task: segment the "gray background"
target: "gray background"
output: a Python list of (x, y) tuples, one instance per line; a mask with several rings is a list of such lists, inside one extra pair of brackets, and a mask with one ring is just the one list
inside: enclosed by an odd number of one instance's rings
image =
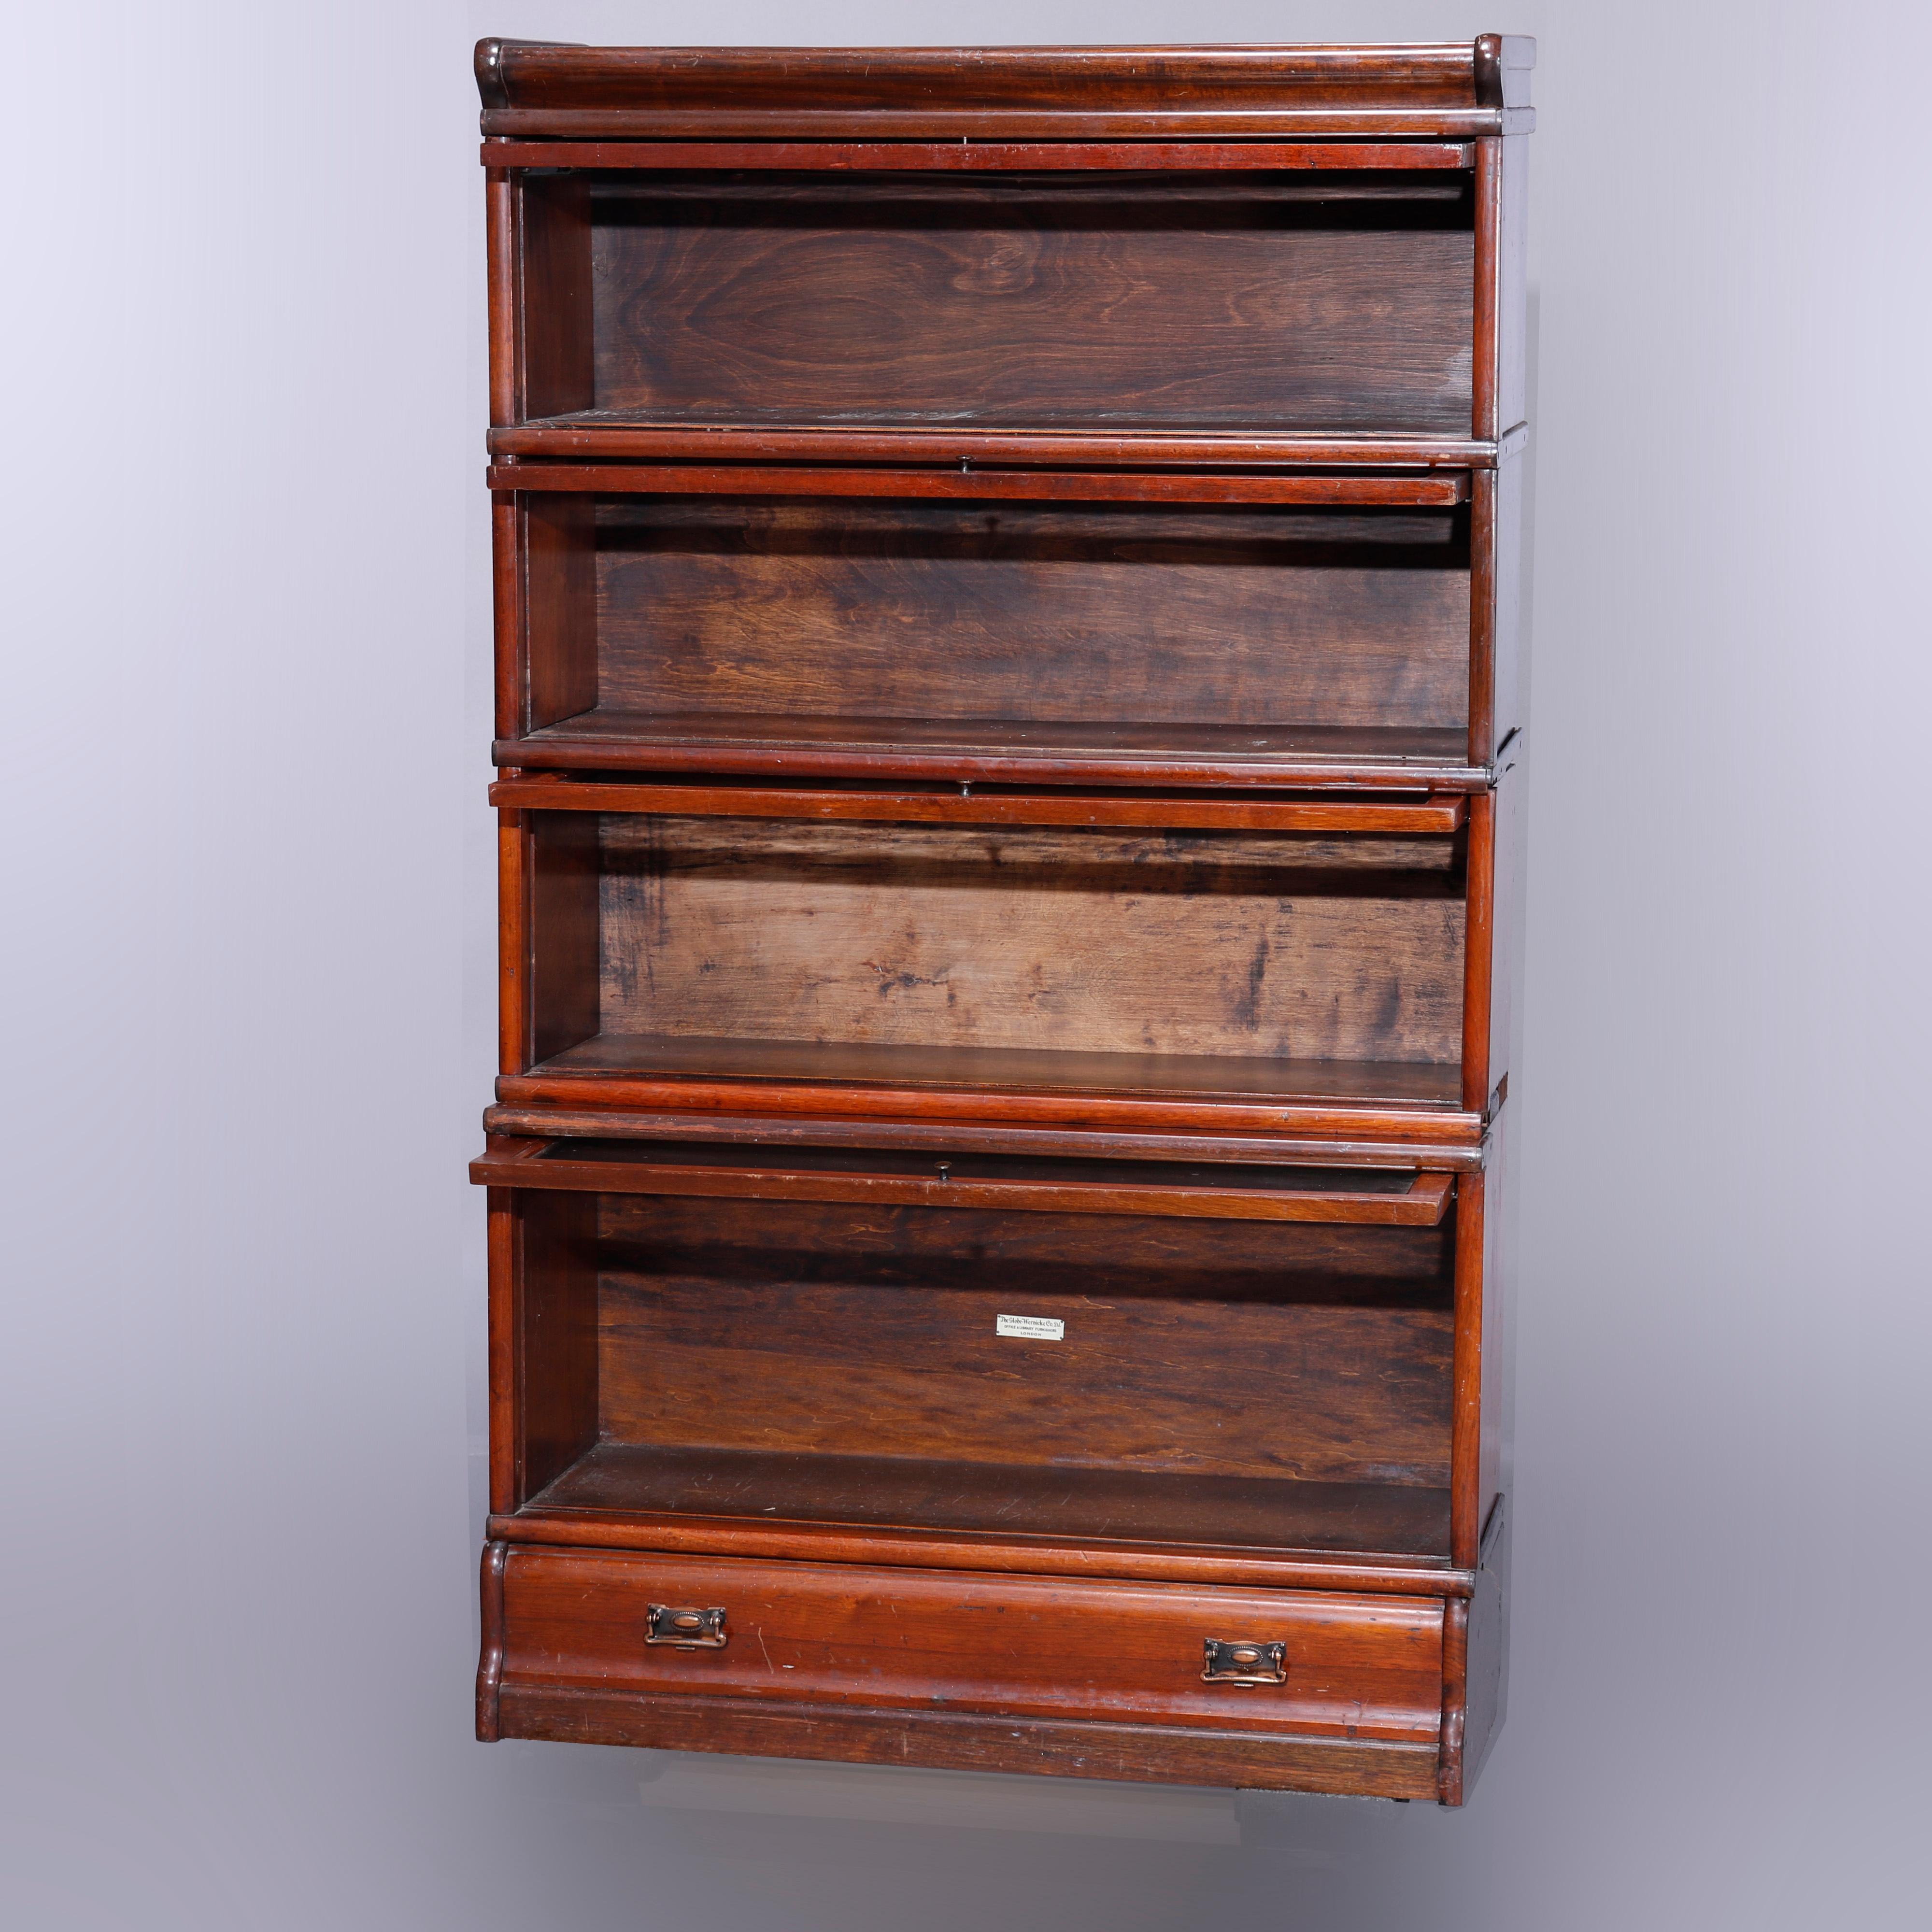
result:
[[(1445, 1931), (1922, 1925), (1925, 1486), (1924, 77), (1932, 58), (1923, 5), (83, 4), (42, 8), (9, 28), (4, 1582), (0, 1901), (22, 1930), (1310, 1928)], [(467, 44), (483, 31), (587, 40), (890, 42), (1541, 38), (1532, 214), (1538, 340), (1527, 1042), (1516, 1078), (1523, 1269), (1516, 1491), (1518, 1586), (1510, 1724), (1472, 1805), (1246, 1799), (1021, 1780), (753, 1766), (467, 1738), (480, 1502), (481, 1212), (464, 1165), (491, 1064), (480, 195)]]

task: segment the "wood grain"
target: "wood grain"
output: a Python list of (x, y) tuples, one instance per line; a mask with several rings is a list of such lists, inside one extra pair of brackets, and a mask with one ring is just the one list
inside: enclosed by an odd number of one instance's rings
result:
[(1463, 170), (1472, 166), (1473, 148), (1468, 142), (854, 142), (686, 141), (518, 141), (499, 139), (482, 144), (478, 160), (494, 170), (551, 168), (664, 171), (851, 171), (866, 173), (924, 170), (983, 172), (1204, 170), (1220, 173), (1288, 170), (1346, 171), (1345, 178), (1366, 171)]
[(543, 1488), (592, 1447), (599, 1428), (598, 1260), (595, 1198), (560, 1194), (533, 1196), (519, 1202), (512, 1321), (514, 1331), (515, 1490), (520, 1502)]
[(1454, 1187), (1447, 1174), (1246, 1167), (1232, 1170), (1208, 1164), (1042, 1160), (960, 1154), (940, 1160), (842, 1149), (794, 1148), (782, 1156), (729, 1148), (555, 1140), (509, 1156), (493, 1151), (471, 1165), (472, 1182), (542, 1190), (902, 1205), (997, 1208), (1024, 1211), (1433, 1227), (1446, 1215)]
[(1221, 796), (1004, 791), (848, 786), (835, 790), (796, 784), (674, 784), (581, 780), (558, 773), (520, 773), (490, 787), (489, 802), (500, 808), (815, 820), (1228, 830), (1305, 833), (1454, 832), (1466, 821), (1468, 800), (1457, 793), (1384, 798), (1304, 797), (1256, 790)]
[(953, 422), (883, 424), (771, 424), (678, 418), (649, 408), (586, 412), (492, 429), (487, 446), (498, 458), (601, 463), (634, 460), (731, 465), (752, 463), (841, 464), (874, 462), (938, 465), (1124, 466), (1157, 472), (1286, 465), (1419, 471), (1490, 467), (1516, 444), (1472, 438), (1466, 434), (1393, 430), (1314, 431), (1261, 427), (1209, 430), (1116, 424), (1107, 428), (1044, 421), (1017, 430)]
[(808, 714), (834, 704), (841, 716), (1274, 725), (1454, 731), (1468, 717), (1469, 604), (1466, 525), (1454, 512), (1264, 510), (735, 500), (612, 499), (598, 506), (597, 535), (598, 696), (611, 708), (664, 712)]
[(480, 1564), (481, 1649), (475, 1696), (475, 1733), (480, 1742), (495, 1742), (500, 1738), (500, 1699), (505, 1632), (502, 1579), (508, 1548), (505, 1544), (492, 1541), (485, 1544)]
[[(1201, 1590), (1178, 1586), (1078, 1584), (1052, 1580), (557, 1551), (514, 1545), (506, 1565), (504, 1684), (665, 1690), (886, 1708), (935, 1707), (1012, 1716), (1084, 1716), (1396, 1742), (1435, 1742), (1440, 1726), (1442, 1606), (1425, 1599)], [(1199, 1681), (1204, 1637), (1252, 1634), (1287, 1644), (1288, 1682), (1264, 1694)], [(645, 1648), (639, 1633), (652, 1600), (724, 1606), (728, 1636), (723, 1649), (688, 1652)]]
[[(1036, 186), (1024, 177), (898, 177), (778, 176), (650, 179), (652, 194), (602, 194), (594, 205), (596, 406), (746, 422), (944, 421), (1024, 428), (1040, 418), (1203, 429), (1259, 424), (1317, 430), (1361, 428), (1466, 434), (1469, 428), (1473, 244), (1460, 200), (1331, 203), (1200, 191), (1198, 177), (1127, 176), (1103, 200), (1094, 176)], [(1335, 210), (1363, 206), (1387, 226), (1341, 231), (1325, 225)]]
[[(1439, 1311), (1112, 1300), (1097, 1294), (742, 1282), (606, 1271), (600, 1294), (603, 1430), (619, 1440), (842, 1455), (940, 1454), (948, 1460), (1447, 1487), (1450, 1318)], [(1065, 1338), (1054, 1343), (994, 1337), (994, 1304), (1000, 1314), (1064, 1319)]]
[[(1368, 48), (623, 50), (490, 41), (479, 48), (488, 220), (504, 1070), (490, 1119), (491, 1490), (477, 1705), (478, 1734), (1465, 1800), (1500, 1715), (1506, 1622), (1509, 1064), (1520, 916), (1520, 540), (1525, 346), (1523, 152), (1534, 43), (1488, 34), (1469, 45)], [(640, 1642), (650, 1600), (728, 1604), (727, 1648), (681, 1654)], [(1289, 1645), (1280, 1690), (1202, 1684), (1206, 1636)], [(1064, 1324), (1054, 1338), (998, 1333), (1000, 1314)]]
[(494, 748), (499, 764), (568, 770), (891, 781), (1088, 784), (1113, 787), (1320, 787), (1477, 790), (1490, 783), (1490, 768), (1468, 763), (1462, 730), (1174, 724), (884, 718), (766, 713), (665, 714), (601, 707)]
[[(611, 1195), (602, 1205), (603, 1268), (599, 1304), (602, 1433), (622, 1442), (855, 1455), (903, 1456), (1442, 1487), (1448, 1480), (1450, 1318), (1444, 1291), (1448, 1230), (1131, 1220)], [(995, 1313), (1060, 1320), (1062, 1339), (1036, 1342), (995, 1335)]]
[[(1206, 1476), (1120, 1468), (664, 1446), (603, 1442), (565, 1471), (505, 1529), (520, 1540), (559, 1542), (566, 1524), (576, 1527), (584, 1544), (610, 1546), (628, 1530), (635, 1546), (748, 1554), (746, 1525), (754, 1525), (767, 1553), (886, 1562), (883, 1532), (910, 1532), (919, 1540), (898, 1550), (898, 1559), (925, 1564), (944, 1561), (943, 1535), (976, 1538), (945, 1567), (1156, 1578), (1219, 1569), (1222, 1580), (1441, 1594), (1447, 1587), (1447, 1492), (1417, 1486)], [(1058, 1546), (1064, 1561), (1042, 1566), (1041, 1544)], [(1390, 1571), (1392, 1558), (1430, 1567)]]
[(855, 826), (610, 815), (602, 820), (602, 1024), (605, 1033), (832, 1044), (1454, 1064), (1461, 1032), (1462, 910), (1453, 839), (1264, 838), (1239, 835)]
[[(1476, 1577), (1448, 1565), (1444, 1494), (1400, 1485), (1266, 1484), (1253, 1493), (1281, 1498), (1270, 1510), (1268, 1534), (1299, 1539), (1293, 1548), (1216, 1540), (1216, 1510), (1191, 1506), (1184, 1540), (1149, 1541), (1120, 1534), (1119, 1497), (1144, 1491), (1146, 1520), (1155, 1522), (1197, 1484), (1220, 1495), (1228, 1479), (1064, 1472), (1052, 1492), (1067, 1511), (1066, 1524), (1115, 1525), (1103, 1535), (910, 1526), (871, 1520), (789, 1520), (765, 1511), (736, 1516), (628, 1507), (653, 1498), (684, 1496), (680, 1470), (694, 1468), (712, 1495), (748, 1462), (764, 1465), (755, 1479), (806, 1508), (844, 1498), (865, 1509), (857, 1487), (842, 1490), (832, 1458), (752, 1457), (728, 1462), (720, 1452), (660, 1452), (629, 1445), (599, 1444), (534, 1504), (487, 1520), (490, 1538), (560, 1548), (626, 1549), (792, 1561), (868, 1562), (894, 1566), (1272, 1588), (1334, 1589), (1438, 1597), (1470, 1594)], [(892, 1471), (928, 1469), (970, 1498), (976, 1478), (1001, 1481), (1010, 1508), (1024, 1488), (999, 1469), (891, 1460)], [(580, 1472), (590, 1495), (614, 1502), (611, 1508), (553, 1507), (550, 1498), (572, 1493)], [(1045, 1487), (1053, 1472), (1026, 1472), (1030, 1484)], [(888, 1498), (912, 1486), (883, 1478)], [(802, 1496), (781, 1472), (797, 1468)], [(1090, 1516), (1084, 1504), (1091, 1484), (1097, 1501)]]
[[(933, 468), (789, 470), (776, 466), (698, 464), (577, 464), (544, 460), (528, 464), (508, 460), (491, 466), (488, 480), (494, 490), (761, 497), (789, 494), (816, 497), (932, 498), (976, 501), (1344, 506), (1376, 508), (1444, 508), (1468, 500), (1471, 472), (1434, 470), (1311, 474), (1282, 471), (1108, 472), (985, 467)], [(586, 412), (572, 422), (596, 422), (597, 412)]]
[(625, 1108), (554, 1104), (538, 1108), (499, 1106), (485, 1111), (485, 1130), (490, 1136), (600, 1137), (616, 1145), (638, 1140), (750, 1147), (776, 1152), (794, 1148), (830, 1147), (921, 1152), (930, 1156), (951, 1152), (1127, 1161), (1192, 1160), (1208, 1156), (1223, 1165), (1317, 1162), (1341, 1166), (1416, 1167), (1447, 1173), (1469, 1171), (1483, 1164), (1480, 1147), (1377, 1141), (1340, 1135), (1316, 1138), (1283, 1134), (1106, 1132), (1090, 1129), (926, 1120), (880, 1112), (856, 1118), (748, 1113), (646, 1112)]
[(1402, 1744), (1105, 1721), (1016, 1719), (926, 1709), (871, 1710), (722, 1697), (514, 1685), (502, 1697), (502, 1736), (563, 1742), (969, 1770), (1414, 1799), (1436, 1797), (1436, 1744)]

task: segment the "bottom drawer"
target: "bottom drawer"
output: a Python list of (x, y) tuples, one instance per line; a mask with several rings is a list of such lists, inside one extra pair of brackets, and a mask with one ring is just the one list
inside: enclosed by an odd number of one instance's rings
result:
[[(908, 1762), (994, 1762), (984, 1754), (865, 1748), (854, 1720), (908, 1717), (1074, 1721), (1082, 1734), (1116, 1726), (1401, 1748), (1418, 1781), (1432, 1778), (1443, 1704), (1444, 1605), (1439, 1599), (1071, 1581), (1030, 1576), (694, 1558), (498, 1545), (486, 1562), (485, 1734), (494, 1732), (500, 1698), (508, 1732), (829, 1756), (887, 1755)], [(730, 1712), (776, 1714), (779, 1706), (824, 1713), (815, 1748), (760, 1742), (757, 1724), (719, 1724)], [(653, 1705), (675, 1706), (680, 1724), (638, 1729)], [(1085, 1768), (1030, 1761), (1024, 1748), (998, 1761), (1003, 1768)], [(1290, 1779), (1318, 1788), (1358, 1788), (1361, 1780)], [(1088, 1774), (1160, 1776), (1114, 1765)]]

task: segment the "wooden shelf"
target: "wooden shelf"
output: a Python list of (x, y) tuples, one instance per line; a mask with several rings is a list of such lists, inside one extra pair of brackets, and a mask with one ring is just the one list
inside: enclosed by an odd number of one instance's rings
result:
[(1338, 1105), (1452, 1113), (1460, 1107), (1460, 1073), (1456, 1066), (1391, 1062), (1334, 1062), (1199, 1054), (1151, 1054), (669, 1036), (602, 1032), (542, 1061), (525, 1078), (532, 1082), (576, 1076), (645, 1080), (735, 1081), (868, 1088), (947, 1088), (1199, 1102), (1268, 1102), (1283, 1106)]
[(518, 1513), (526, 1519), (586, 1513), (612, 1517), (751, 1518), (766, 1525), (812, 1523), (1100, 1542), (1187, 1546), (1207, 1553), (1256, 1550), (1447, 1563), (1448, 1552), (1448, 1492), (1423, 1486), (1204, 1477), (1095, 1468), (986, 1464), (924, 1459), (764, 1453), (686, 1445), (664, 1447), (604, 1442), (575, 1461)]
[(1488, 767), (1468, 762), (1467, 734), (1454, 730), (1030, 722), (651, 712), (597, 706), (494, 747), (499, 766), (770, 775), (1171, 784), (1346, 784), (1398, 789), (1478, 790), (1490, 782)]
[[(1232, 416), (1221, 422), (1130, 416), (1055, 418), (1035, 408), (1005, 422), (988, 412), (938, 418), (914, 412), (841, 419), (776, 410), (730, 415), (656, 407), (589, 409), (495, 427), (488, 443), (492, 455), (523, 459), (836, 464), (841, 462), (1131, 466), (1174, 470), (1281, 466), (1318, 469), (1443, 470), (1491, 469), (1523, 440), (1438, 430), (1270, 430)], [(519, 487), (506, 470), (495, 476), (496, 488)]]

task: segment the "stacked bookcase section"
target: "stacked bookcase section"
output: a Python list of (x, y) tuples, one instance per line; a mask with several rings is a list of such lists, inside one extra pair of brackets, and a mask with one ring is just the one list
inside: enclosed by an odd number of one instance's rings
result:
[(1531, 41), (1487, 35), (1472, 46), (692, 52), (485, 41), (478, 50), (489, 211), (502, 945), (502, 1073), (475, 1178), (490, 1190), (493, 1412), (479, 1733), (1462, 1801), (1500, 1718), (1506, 1568), (1504, 1141), (1516, 926), (1517, 593), (1523, 390), (1522, 178)]

